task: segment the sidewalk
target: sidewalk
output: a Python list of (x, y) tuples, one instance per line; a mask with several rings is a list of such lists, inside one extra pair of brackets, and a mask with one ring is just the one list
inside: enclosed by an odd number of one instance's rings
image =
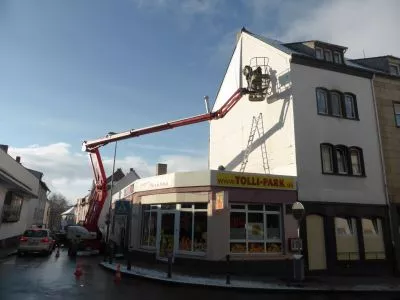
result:
[[(296, 291), (313, 292), (323, 292), (327, 291), (334, 292), (400, 292), (400, 279), (391, 277), (386, 278), (378, 277), (320, 277), (317, 279), (309, 279), (301, 283), (292, 283), (277, 279), (271, 278), (246, 278), (232, 277), (230, 284), (226, 284), (226, 277), (220, 276), (208, 277), (184, 274), (172, 271), (172, 277), (168, 278), (166, 273), (167, 265), (164, 266), (164, 270), (159, 269), (151, 269), (132, 265), (130, 272), (127, 268), (125, 264), (121, 264), (121, 269), (122, 276), (133, 277), (139, 277), (158, 281), (171, 284), (187, 285), (209, 287), (235, 289), (260, 290), (290, 292)], [(111, 271), (116, 271), (118, 262), (111, 264), (107, 262), (100, 262), (101, 266)]]
[(0, 259), (5, 258), (9, 256), (14, 255), (17, 253), (17, 247), (11, 247), (7, 248), (0, 248)]

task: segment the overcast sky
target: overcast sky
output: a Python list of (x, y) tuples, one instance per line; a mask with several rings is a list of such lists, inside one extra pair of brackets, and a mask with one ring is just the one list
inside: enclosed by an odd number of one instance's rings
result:
[[(116, 1), (94, 0), (90, 1), (72, 0), (67, 1), (41, 0), (22, 1), (4, 0), (0, 2), (0, 35), (3, 41), (0, 51), (0, 96), (2, 100), (2, 124), (1, 143), (10, 145), (10, 155), (21, 155), (23, 165), (44, 172), (46, 182), (54, 192), (61, 192), (71, 201), (85, 194), (90, 187), (92, 175), (87, 155), (81, 152), (81, 141), (102, 136), (111, 131), (122, 131), (189, 116), (204, 112), (203, 96), (208, 94), (213, 101), (234, 46), (236, 32), (244, 26), (252, 32), (287, 42), (316, 39), (349, 47), (346, 56), (354, 58), (389, 54), (400, 57), (399, 21), (400, 1), (346, 0), (325, 1), (309, 0), (305, 1), (249, 0), (236, 1), (224, 0), (126, 0)], [(160, 133), (118, 143), (117, 166), (127, 170), (132, 167), (143, 177), (154, 175), (156, 162), (169, 163), (169, 171), (203, 169), (207, 168), (208, 142), (208, 123)], [(113, 148), (111, 144), (102, 150), (107, 170), (110, 175)]]

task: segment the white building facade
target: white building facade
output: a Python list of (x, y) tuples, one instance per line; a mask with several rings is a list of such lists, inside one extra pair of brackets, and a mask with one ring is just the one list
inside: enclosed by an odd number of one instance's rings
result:
[(298, 198), (305, 206), (307, 215), (301, 226), (301, 235), (304, 241), (303, 247), (308, 271), (345, 272), (386, 271), (392, 254), (382, 169), (371, 79), (372, 74), (344, 60), (345, 47), (316, 41), (285, 44), (253, 34), (243, 29), (238, 37), (235, 50), (217, 96), (213, 111), (219, 109), (230, 96), (239, 88), (247, 87), (246, 79), (242, 73), (244, 66), (261, 66), (270, 76), (269, 94), (264, 101), (251, 102), (247, 95), (222, 119), (210, 123), (210, 169), (216, 169), (221, 165), (228, 171), (239, 171), (297, 176)]
[(0, 247), (5, 247), (12, 246), (18, 243), (19, 238), (32, 220), (34, 213), (33, 206), (31, 202), (37, 200), (38, 194), (39, 180), (19, 163), (7, 154), (8, 146), (1, 145), (0, 154), (0, 210), (1, 214), (0, 225)]

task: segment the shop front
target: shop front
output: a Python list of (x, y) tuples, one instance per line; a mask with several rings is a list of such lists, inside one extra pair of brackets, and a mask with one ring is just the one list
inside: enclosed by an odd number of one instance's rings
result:
[(135, 190), (132, 198), (133, 204), (137, 207), (135, 216), (133, 216), (131, 243), (134, 250), (151, 253), (160, 260), (166, 260), (170, 254), (176, 259), (187, 258), (208, 261), (224, 261), (229, 254), (232, 260), (272, 260), (277, 261), (291, 258), (287, 240), (297, 236), (296, 223), (291, 215), (286, 213), (286, 205), (296, 201), (295, 178), (291, 177), (212, 171), (177, 173), (169, 174), (138, 180), (135, 184)]

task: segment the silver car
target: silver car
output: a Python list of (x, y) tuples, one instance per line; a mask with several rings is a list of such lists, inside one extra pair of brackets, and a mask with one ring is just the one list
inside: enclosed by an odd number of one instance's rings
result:
[(51, 254), (51, 253), (55, 247), (55, 240), (52, 236), (49, 230), (45, 229), (28, 229), (23, 234), (20, 239), (20, 243), (18, 249), (18, 256), (28, 252), (38, 252), (47, 254)]

